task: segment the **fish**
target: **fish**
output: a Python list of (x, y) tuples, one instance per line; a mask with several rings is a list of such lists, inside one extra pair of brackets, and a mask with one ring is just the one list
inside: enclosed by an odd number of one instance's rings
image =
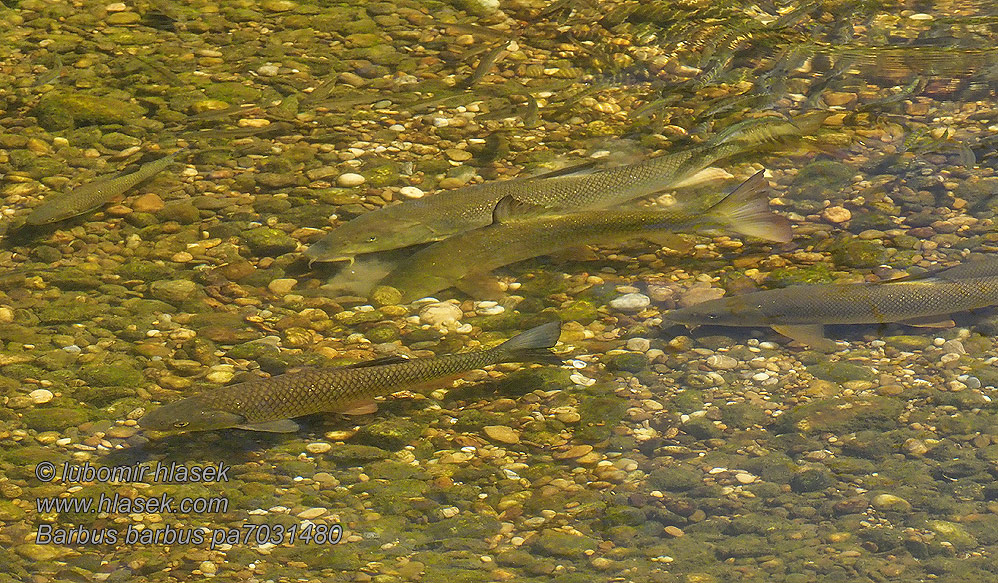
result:
[(998, 261), (984, 261), (982, 265), (966, 264), (920, 275), (879, 282), (798, 285), (711, 300), (667, 313), (662, 319), (672, 324), (750, 327), (766, 326), (801, 343), (825, 350), (834, 349), (835, 343), (824, 336), (824, 325), (904, 323), (917, 326), (952, 325), (944, 316), (952, 313), (987, 307), (998, 303)]
[(582, 245), (621, 242), (638, 238), (672, 237), (676, 231), (699, 232), (722, 229), (779, 242), (788, 242), (792, 236), (790, 225), (786, 218), (771, 212), (765, 193), (769, 185), (760, 171), (708, 209), (586, 211), (560, 215), (545, 214), (546, 209), (524, 204), (508, 196), (495, 206), (492, 225), (463, 233), (433, 244), (417, 252), (380, 282), (401, 291), (403, 302), (413, 301), (455, 285), (473, 295), (497, 294), (485, 276), (493, 269), (522, 260)]
[(176, 432), (204, 431), (234, 428), (266, 432), (285, 433), (297, 431), (300, 427), (291, 418), (325, 412), (364, 414), (377, 410), (372, 398), (406, 389), (417, 390), (421, 386), (455, 377), (468, 371), (500, 363), (513, 362), (562, 363), (550, 349), (557, 343), (560, 333), (560, 322), (554, 321), (530, 329), (493, 348), (479, 351), (413, 359), (391, 356), (338, 368), (309, 368), (272, 377), (217, 388), (150, 410), (137, 423), (145, 430)]
[(610, 207), (672, 188), (680, 187), (695, 180), (695, 175), (717, 161), (748, 149), (752, 143), (742, 140), (732, 140), (699, 146), (625, 165), (590, 172), (552, 177), (531, 177), (492, 182), (443, 192), (387, 206), (361, 215), (337, 227), (304, 252), (310, 263), (319, 262), (350, 261), (357, 255), (402, 248), (444, 239), (458, 233), (485, 226), (491, 222), (493, 209), (501, 199), (509, 195), (522, 202), (554, 208), (561, 207), (576, 210)]
[(107, 178), (101, 178), (73, 189), (67, 192), (48, 197), (25, 218), (25, 224), (39, 226), (60, 221), (86, 213), (97, 208), (162, 171), (175, 161), (178, 154), (186, 148), (182, 148), (174, 153), (142, 165), (136, 171), (126, 174), (120, 174)]

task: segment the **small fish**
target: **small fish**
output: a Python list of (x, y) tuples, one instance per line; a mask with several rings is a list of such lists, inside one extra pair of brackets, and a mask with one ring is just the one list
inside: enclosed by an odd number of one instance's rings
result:
[(146, 430), (187, 432), (233, 428), (280, 433), (298, 431), (298, 426), (291, 418), (322, 412), (338, 412), (350, 414), (369, 413), (376, 409), (372, 398), (454, 377), (470, 370), (504, 362), (561, 362), (549, 349), (557, 343), (560, 332), (560, 322), (550, 322), (524, 332), (496, 347), (480, 351), (408, 360), (401, 357), (387, 357), (344, 367), (306, 369), (269, 378), (241, 383), (212, 390), (162, 406), (149, 412), (139, 420), (139, 425)]
[(48, 224), (74, 217), (85, 213), (97, 208), (160, 172), (173, 163), (181, 149), (171, 154), (140, 166), (136, 171), (128, 174), (119, 174), (109, 178), (100, 178), (92, 182), (73, 189), (67, 192), (48, 197), (24, 219), (27, 224), (36, 226)]
[(881, 324), (897, 322), (920, 326), (951, 325), (944, 315), (998, 304), (998, 261), (952, 267), (928, 274), (872, 283), (799, 285), (712, 300), (670, 312), (664, 317), (668, 322), (690, 326), (709, 325), (750, 327), (767, 326), (802, 343), (824, 349), (834, 349), (834, 343), (823, 336), (823, 326), (837, 324)]
[(520, 203), (507, 196), (495, 207), (493, 224), (446, 239), (419, 251), (384, 279), (381, 283), (403, 291), (403, 301), (412, 301), (455, 285), (476, 296), (494, 292), (474, 289), (487, 281), (484, 277), (493, 269), (519, 261), (582, 245), (621, 242), (633, 239), (667, 237), (676, 231), (699, 232), (721, 229), (780, 242), (790, 241), (792, 235), (788, 220), (771, 212), (765, 192), (769, 185), (760, 171), (719, 202), (702, 212), (688, 209), (579, 212), (558, 216), (545, 215), (542, 209)]
[(307, 249), (305, 254), (311, 262), (322, 262), (352, 260), (356, 255), (406, 247), (422, 243), (441, 240), (461, 232), (485, 226), (491, 222), (492, 212), (498, 202), (507, 196), (526, 203), (554, 208), (577, 210), (609, 207), (693, 182), (698, 173), (717, 161), (749, 149), (753, 144), (741, 139), (729, 141), (712, 141), (700, 146), (647, 159), (640, 162), (586, 173), (549, 177), (534, 177), (492, 182), (438, 193), (429, 196), (392, 205), (362, 215), (338, 227)]

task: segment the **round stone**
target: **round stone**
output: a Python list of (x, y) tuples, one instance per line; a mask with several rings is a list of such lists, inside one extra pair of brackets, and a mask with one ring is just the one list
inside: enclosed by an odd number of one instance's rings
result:
[(442, 302), (436, 302), (424, 306), (420, 311), (419, 317), (422, 322), (434, 326), (438, 326), (457, 323), (463, 315), (461, 308), (453, 304)]
[(842, 206), (830, 206), (822, 211), (822, 217), (826, 220), (832, 223), (843, 223), (850, 220), (852, 216), (852, 212)]
[(355, 173), (347, 173), (340, 175), (337, 179), (337, 184), (342, 187), (353, 187), (361, 185), (365, 183), (365, 179), (362, 175)]
[(483, 429), (485, 433), (490, 439), (503, 443), (512, 444), (519, 443), (520, 440), (519, 433), (515, 430), (507, 426), (495, 425), (491, 426), (485, 426)]
[(610, 307), (622, 311), (639, 311), (649, 306), (651, 301), (649, 297), (643, 294), (637, 293), (628, 293), (611, 300)]
[(40, 389), (42, 388), (31, 391), (28, 396), (36, 404), (42, 404), (50, 402), (54, 396), (52, 392), (46, 389)]
[(400, 189), (399, 193), (407, 198), (414, 199), (422, 198), (425, 193), (420, 189), (416, 187), (412, 186), (407, 186)]

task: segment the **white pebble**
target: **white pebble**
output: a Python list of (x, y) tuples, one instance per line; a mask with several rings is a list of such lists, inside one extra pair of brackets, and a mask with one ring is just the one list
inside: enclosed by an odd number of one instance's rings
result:
[(636, 293), (628, 293), (614, 299), (609, 304), (612, 308), (623, 311), (638, 311), (650, 306), (650, 298), (644, 294)]
[(52, 392), (46, 389), (37, 389), (29, 392), (29, 398), (36, 404), (42, 404), (50, 402), (54, 396)]
[(438, 326), (457, 323), (463, 315), (462, 310), (457, 306), (453, 304), (442, 302), (427, 304), (420, 310), (419, 317), (422, 322), (434, 326)]
[(342, 187), (352, 187), (364, 184), (365, 179), (362, 175), (355, 173), (344, 173), (338, 177), (337, 184)]
[(400, 188), (399, 192), (404, 196), (411, 199), (415, 199), (422, 198), (425, 193), (420, 189), (416, 187), (412, 186), (408, 186)]
[(495, 315), (503, 313), (506, 309), (500, 305), (494, 305), (496, 306), (484, 307), (480, 307), (476, 310), (478, 314), (483, 315)]
[(266, 64), (258, 67), (257, 72), (259, 75), (268, 77), (275, 76), (279, 73), (279, 66), (272, 64)]
[(715, 369), (728, 370), (735, 368), (738, 364), (738, 360), (726, 355), (716, 354), (706, 358), (706, 364), (710, 367)]

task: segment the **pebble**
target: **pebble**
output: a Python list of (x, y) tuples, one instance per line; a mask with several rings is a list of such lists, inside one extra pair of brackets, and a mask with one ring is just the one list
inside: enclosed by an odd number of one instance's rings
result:
[(208, 576), (214, 576), (217, 572), (217, 566), (210, 561), (202, 561), (199, 566), (199, 569), (203, 575)]
[(337, 179), (337, 184), (341, 187), (353, 187), (361, 185), (365, 183), (365, 179), (362, 175), (355, 173), (347, 173), (340, 175)]
[(738, 365), (738, 361), (736, 359), (726, 355), (717, 354), (709, 356), (706, 360), (706, 364), (713, 369), (726, 370), (734, 369)]
[(749, 484), (753, 482), (757, 479), (756, 476), (746, 472), (740, 472), (735, 474), (735, 478), (739, 483), (744, 484)]
[(878, 510), (900, 512), (909, 512), (912, 508), (911, 503), (900, 497), (890, 494), (877, 494), (871, 501), (871, 505)]
[(671, 525), (664, 528), (664, 532), (669, 535), (675, 538), (681, 537), (685, 534), (680, 528)]
[(332, 448), (331, 444), (324, 442), (315, 442), (307, 444), (305, 449), (308, 453), (315, 454), (321, 454), (329, 452)]
[(289, 278), (279, 278), (271, 281), (268, 285), (269, 290), (276, 295), (281, 296), (288, 295), (294, 287), (299, 282), (295, 279)]
[(826, 220), (833, 223), (843, 223), (850, 220), (852, 217), (852, 212), (842, 206), (830, 206), (822, 211), (821, 216)]
[(304, 519), (309, 520), (320, 517), (328, 512), (326, 508), (315, 507), (303, 511), (297, 514), (297, 517)]
[(639, 352), (647, 352), (650, 348), (650, 341), (645, 338), (632, 338), (627, 341), (626, 346), (628, 350)]
[(457, 323), (464, 314), (460, 307), (453, 304), (441, 302), (437, 302), (425, 305), (420, 311), (419, 317), (422, 322), (433, 326), (439, 326)]
[(648, 307), (651, 302), (649, 297), (643, 294), (637, 293), (628, 293), (611, 300), (610, 307), (622, 311), (638, 311)]
[(554, 453), (552, 457), (555, 459), (572, 459), (581, 457), (592, 452), (594, 448), (590, 445), (577, 445), (569, 448), (568, 450)]
[(52, 392), (46, 389), (35, 389), (28, 394), (29, 398), (36, 404), (42, 404), (50, 402), (54, 396)]
[(724, 294), (724, 290), (720, 288), (714, 288), (707, 286), (695, 286), (688, 290), (678, 299), (678, 306), (682, 308), (689, 307), (707, 301), (721, 298)]
[(149, 193), (138, 196), (132, 203), (132, 209), (136, 212), (154, 213), (160, 211), (165, 207), (165, 203), (161, 197), (153, 193)]
[(399, 190), (400, 194), (410, 199), (416, 199), (421, 198), (425, 195), (424, 191), (417, 187), (411, 186), (406, 186)]
[(260, 75), (266, 77), (272, 77), (278, 75), (279, 71), (279, 66), (272, 64), (265, 64), (258, 67), (257, 72)]
[(497, 425), (492, 425), (490, 426), (485, 426), (483, 429), (485, 433), (490, 439), (504, 443), (511, 444), (515, 444), (520, 442), (520, 437), (517, 431), (507, 426)]
[(451, 160), (460, 162), (469, 160), (474, 156), (466, 150), (463, 150), (455, 148), (450, 148), (445, 151), (445, 153)]

